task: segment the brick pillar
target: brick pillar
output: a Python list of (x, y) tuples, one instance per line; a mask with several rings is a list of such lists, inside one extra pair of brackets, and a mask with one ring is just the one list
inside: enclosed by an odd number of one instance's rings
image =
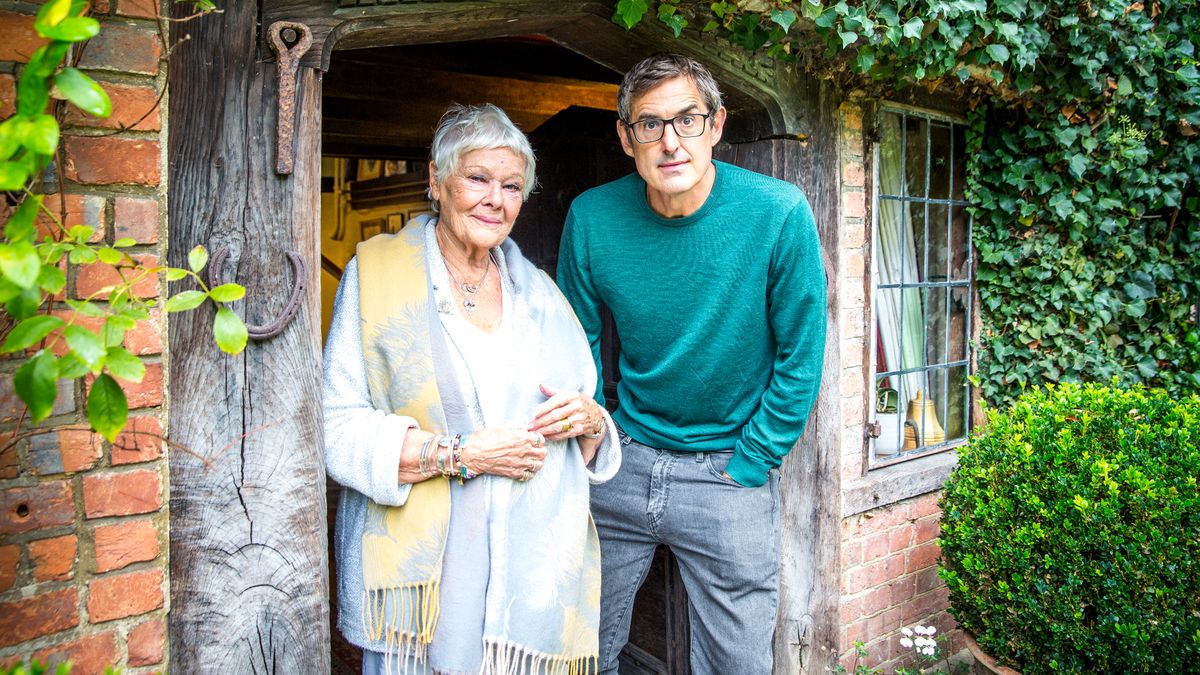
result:
[[(31, 657), (48, 664), (74, 660), (73, 675), (101, 673), (111, 664), (130, 674), (161, 672), (166, 665), (167, 564), (167, 467), (162, 438), (165, 383), (164, 318), (156, 313), (127, 334), (124, 345), (146, 361), (147, 375), (141, 384), (123, 383), (132, 413), (127, 429), (112, 445), (88, 431), (83, 406), (89, 381), (61, 388), (53, 415), (38, 428), (48, 432), (26, 437), (31, 427), (25, 422), (16, 442), (12, 441), (23, 406), (13, 393), (12, 376), (20, 361), (0, 360), (0, 668)], [(71, 109), (64, 119), (62, 146), (67, 154), (60, 170), (65, 180), (65, 194), (50, 194), (45, 201), (55, 212), (65, 208), (67, 223), (97, 226), (96, 242), (135, 239), (134, 257), (151, 264), (165, 257), (165, 188), (162, 175), (167, 137), (162, 115), (154, 105), (167, 79), (154, 17), (157, 0), (93, 0), (93, 16), (102, 21), (102, 33), (83, 47), (80, 67), (105, 87), (113, 102), (113, 116), (101, 121)], [(39, 3), (17, 3), (14, 9), (0, 9), (0, 119), (12, 115), (15, 77), (39, 42), (32, 30), (32, 15)], [(98, 264), (68, 271), (67, 295), (80, 298), (109, 283), (114, 270)], [(153, 280), (134, 289), (142, 297), (156, 297), (166, 290)], [(52, 309), (61, 316), (70, 312), (65, 303), (56, 303)], [(50, 181), (44, 191), (58, 193), (57, 181)]]

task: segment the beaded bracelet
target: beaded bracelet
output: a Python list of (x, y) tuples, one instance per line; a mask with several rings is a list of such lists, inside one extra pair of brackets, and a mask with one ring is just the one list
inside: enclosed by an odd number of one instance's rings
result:
[(457, 465), (459, 470), (458, 475), (459, 485), (463, 484), (465, 480), (473, 479), (478, 475), (470, 470), (462, 461), (460, 450), (465, 447), (470, 434), (457, 438), (453, 448), (453, 462)]

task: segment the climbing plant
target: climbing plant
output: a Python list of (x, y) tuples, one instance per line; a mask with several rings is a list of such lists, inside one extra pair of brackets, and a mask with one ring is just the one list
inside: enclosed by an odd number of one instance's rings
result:
[(1195, 0), (1087, 0), (935, 0), (690, 2), (685, 0), (619, 0), (612, 19), (630, 29), (651, 13), (677, 36), (690, 29), (721, 34), (736, 45), (781, 59), (811, 64), (814, 53), (842, 59), (841, 73), (882, 94), (901, 87), (950, 88), (969, 100), (968, 175), (982, 322), (976, 381), (986, 401), (1003, 406), (1029, 386), (1056, 381), (1141, 382), (1177, 393), (1200, 391), (1200, 330), (1196, 322), (1200, 297), (1200, 143), (1200, 73), (1196, 46), (1200, 41), (1200, 8)]
[[(47, 42), (30, 56), (17, 81), (14, 114), (0, 123), (0, 189), (3, 235), (0, 239), (0, 299), (5, 311), (0, 317), (0, 353), (28, 357), (13, 375), (14, 391), (27, 406), (29, 421), (40, 422), (52, 413), (60, 381), (92, 378), (85, 408), (90, 427), (112, 442), (128, 419), (128, 403), (118, 380), (140, 382), (146, 369), (141, 359), (122, 346), (126, 333), (148, 317), (157, 300), (139, 297), (133, 288), (148, 278), (193, 279), (200, 289), (181, 292), (161, 303), (166, 311), (186, 311), (210, 300), (217, 306), (213, 328), (218, 347), (231, 354), (243, 350), (248, 334), (242, 321), (227, 305), (243, 296), (244, 288), (232, 283), (208, 288), (198, 274), (209, 258), (202, 246), (189, 254), (189, 270), (145, 265), (128, 253), (135, 240), (95, 241), (97, 223), (67, 223), (49, 207), (41, 190), (45, 173), (58, 154), (63, 108), (68, 103), (95, 117), (107, 117), (113, 109), (104, 88), (71, 64), (75, 48), (100, 33), (100, 23), (86, 15), (89, 3), (82, 0), (50, 0), (38, 10), (32, 28)], [(64, 297), (67, 265), (111, 265), (120, 280), (84, 298)], [(200, 13), (215, 10), (209, 2), (193, 3)], [(49, 224), (49, 232), (39, 232), (38, 218)]]

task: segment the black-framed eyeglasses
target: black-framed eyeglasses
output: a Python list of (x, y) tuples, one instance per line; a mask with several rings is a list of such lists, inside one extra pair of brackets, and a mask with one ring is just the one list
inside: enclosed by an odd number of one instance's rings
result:
[(622, 121), (631, 131), (634, 139), (640, 143), (651, 143), (659, 141), (665, 133), (665, 128), (669, 125), (673, 128), (677, 136), (684, 138), (698, 137), (704, 133), (706, 121), (713, 113), (708, 113), (684, 113), (669, 119), (648, 118), (639, 120), (633, 123)]

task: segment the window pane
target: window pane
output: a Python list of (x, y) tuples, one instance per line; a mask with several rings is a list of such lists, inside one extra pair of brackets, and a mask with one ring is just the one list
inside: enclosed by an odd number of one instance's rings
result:
[(949, 361), (948, 355), (947, 332), (948, 322), (946, 300), (948, 296), (947, 288), (930, 288), (925, 291), (926, 302), (925, 304), (926, 344), (925, 360), (928, 365), (942, 364)]
[(949, 208), (944, 204), (928, 204), (928, 217), (927, 223), (929, 252), (928, 265), (928, 272), (924, 279), (931, 282), (946, 281), (949, 274), (948, 237), (949, 217)]
[(967, 349), (970, 336), (970, 327), (967, 321), (966, 305), (970, 292), (969, 286), (950, 287), (949, 294), (951, 303), (949, 321), (949, 343), (947, 353), (947, 362), (962, 361), (967, 360)]
[(907, 196), (920, 198), (926, 196), (926, 174), (928, 145), (927, 141), (928, 121), (920, 118), (906, 117), (906, 135), (905, 172), (907, 187)]
[(918, 368), (924, 365), (924, 326), (919, 289), (911, 288), (878, 289), (874, 303), (877, 323), (879, 344), (882, 355), (877, 366), (877, 372), (895, 371)]
[(969, 231), (969, 220), (964, 206), (952, 206), (951, 211), (952, 216), (950, 233), (952, 256), (950, 275), (953, 280), (967, 280), (969, 269), (968, 261), (969, 255), (968, 235)]
[(903, 429), (902, 424), (903, 410), (897, 389), (891, 386), (891, 382), (899, 379), (886, 377), (877, 379), (876, 386), (875, 420), (881, 430), (874, 442), (875, 457), (885, 457), (895, 455), (903, 445)]
[(957, 366), (948, 369), (947, 408), (944, 426), (947, 440), (951, 441), (965, 438), (967, 426), (969, 388), (966, 376), (966, 366)]
[(949, 127), (941, 124), (930, 124), (930, 172), (929, 197), (933, 199), (948, 199), (950, 194), (951, 169), (950, 164), (950, 146), (951, 140)]
[(953, 155), (952, 186), (951, 195), (954, 200), (965, 200), (966, 167), (965, 142), (965, 127), (961, 125), (955, 125), (953, 132)]
[(910, 218), (912, 236), (914, 241), (915, 251), (914, 260), (916, 264), (911, 280), (915, 282), (927, 280), (927, 276), (925, 272), (927, 246), (926, 227), (927, 205), (923, 202), (910, 202), (908, 210)]
[(899, 114), (889, 113), (883, 113), (880, 120), (880, 156), (879, 167), (881, 195), (900, 195), (903, 172), (903, 150), (901, 140), (902, 119)]

